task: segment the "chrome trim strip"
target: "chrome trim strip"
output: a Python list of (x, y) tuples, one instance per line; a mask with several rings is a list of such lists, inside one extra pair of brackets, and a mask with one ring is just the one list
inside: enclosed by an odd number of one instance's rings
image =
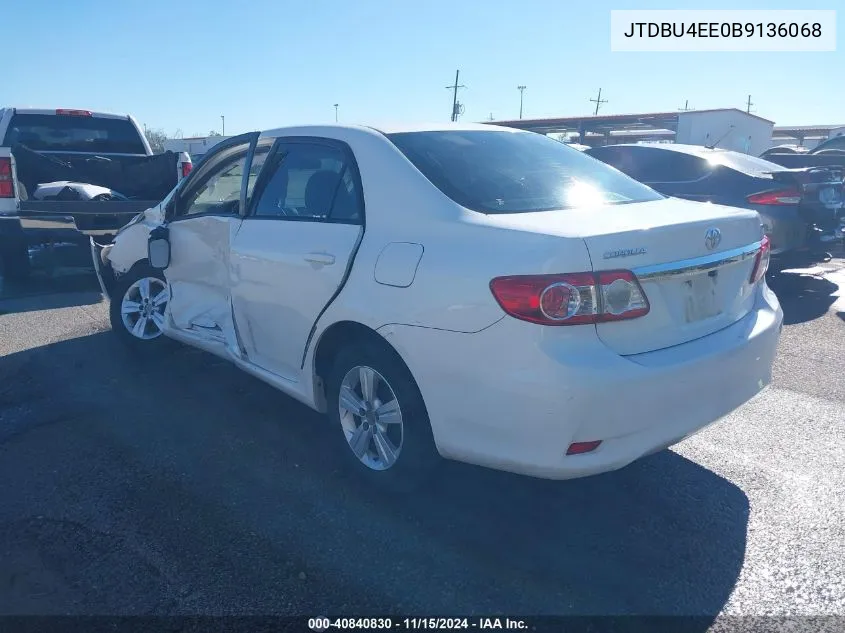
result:
[(651, 280), (662, 278), (692, 275), (707, 271), (742, 262), (755, 256), (759, 250), (762, 242), (759, 241), (746, 246), (710, 255), (632, 269), (632, 271), (639, 280)]

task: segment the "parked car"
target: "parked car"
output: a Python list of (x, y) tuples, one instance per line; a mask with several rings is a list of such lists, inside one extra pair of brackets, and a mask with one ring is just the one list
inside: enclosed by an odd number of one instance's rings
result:
[(162, 346), (165, 336), (216, 354), (317, 410), (325, 412), (335, 427), (340, 459), (374, 480), (405, 487), (441, 456), (540, 477), (572, 478), (615, 469), (685, 438), (755, 396), (767, 385), (784, 315), (764, 279), (770, 251), (756, 212), (670, 199), (566, 145), (536, 134), (485, 125), (370, 129), (335, 125), (286, 128), (234, 137), (210, 150), (196, 170), (166, 200), (120, 231), (110, 246), (91, 245), (116, 335), (140, 353)]
[(840, 133), (840, 134), (827, 139), (808, 152), (809, 153), (815, 155), (822, 155), (836, 153), (841, 156), (845, 154), (845, 134)]
[(767, 159), (770, 154), (802, 154), (807, 153), (807, 149), (800, 146), (787, 144), (771, 147), (760, 154), (760, 158)]
[(29, 247), (41, 244), (64, 243), (81, 243), (87, 246), (90, 235), (112, 235), (131, 218), (161, 200), (192, 168), (189, 155), (170, 152), (154, 155), (141, 129), (131, 116), (93, 112), (85, 110), (1, 108), (0, 113), (0, 272), (8, 278), (25, 278), (29, 272)]
[(779, 147), (771, 148), (760, 154), (762, 158), (787, 168), (799, 168), (832, 166), (837, 167), (845, 167), (845, 135), (839, 134), (822, 142), (814, 148), (808, 151), (803, 148), (796, 150)]
[(789, 170), (763, 159), (732, 151), (680, 144), (621, 144), (592, 148), (587, 153), (668, 196), (751, 209), (760, 213), (766, 235), (770, 238), (773, 266), (782, 267), (809, 263), (823, 257), (831, 242), (842, 239), (837, 227), (845, 220), (842, 209), (845, 204), (845, 168), (812, 168)]

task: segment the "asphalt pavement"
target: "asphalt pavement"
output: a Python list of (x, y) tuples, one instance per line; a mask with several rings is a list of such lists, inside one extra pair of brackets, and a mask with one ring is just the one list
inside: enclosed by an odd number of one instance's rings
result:
[(106, 308), (91, 273), (81, 269), (37, 279), (26, 288), (5, 287), (0, 309), (0, 614), (488, 614), (845, 615), (845, 259), (836, 259), (816, 269), (785, 275), (772, 284), (784, 305), (786, 321), (771, 388), (727, 418), (677, 446), (614, 473), (578, 480), (551, 483), (449, 462), (423, 490), (411, 496), (387, 496), (345, 476), (327, 447), (336, 431), (309, 409), (208, 354), (175, 345), (169, 353), (154, 358), (133, 357), (110, 334)]

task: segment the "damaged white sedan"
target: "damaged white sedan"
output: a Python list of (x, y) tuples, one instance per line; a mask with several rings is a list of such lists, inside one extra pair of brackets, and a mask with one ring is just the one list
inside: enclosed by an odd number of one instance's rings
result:
[(340, 457), (377, 480), (399, 482), (414, 479), (440, 456), (541, 477), (570, 478), (616, 469), (687, 437), (752, 398), (768, 384), (782, 322), (782, 308), (764, 281), (769, 249), (756, 212), (666, 198), (577, 150), (536, 134), (484, 125), (452, 125), (380, 130), (336, 125), (288, 128), (234, 137), (216, 146), (168, 198), (122, 229), (110, 246), (91, 245), (104, 292), (111, 297), (112, 329), (131, 345), (154, 348), (167, 336), (222, 357), (328, 416), (337, 429)]

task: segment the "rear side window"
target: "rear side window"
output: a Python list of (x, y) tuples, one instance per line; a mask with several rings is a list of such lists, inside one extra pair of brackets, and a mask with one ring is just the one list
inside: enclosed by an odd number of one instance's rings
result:
[(116, 119), (87, 116), (77, 116), (34, 114), (16, 114), (11, 119), (4, 141), (4, 146), (22, 144), (36, 151), (92, 152), (109, 153), (147, 154), (144, 145), (137, 128), (127, 119)]
[(660, 199), (660, 194), (582, 153), (559, 142), (536, 133), (474, 130), (395, 133), (387, 136), (427, 178), (446, 195), (464, 207), (484, 213), (497, 214), (540, 211), (636, 202)]
[(620, 147), (607, 146), (588, 150), (589, 154), (625, 173), (635, 179), (647, 183), (672, 183), (693, 181), (705, 177), (712, 171), (712, 167), (704, 160), (697, 156), (677, 151), (646, 147), (628, 146)]
[(291, 220), (328, 221), (346, 223), (359, 223), (363, 218), (360, 202), (360, 192), (355, 170), (341, 149), (318, 143), (282, 142), (268, 167), (272, 171), (257, 201), (254, 213), (255, 217), (273, 218)]

